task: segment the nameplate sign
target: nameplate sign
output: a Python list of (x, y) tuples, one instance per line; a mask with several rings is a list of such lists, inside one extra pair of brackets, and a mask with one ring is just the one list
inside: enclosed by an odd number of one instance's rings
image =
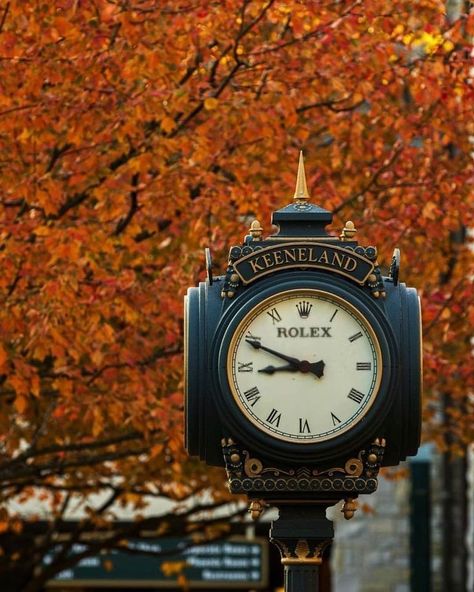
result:
[(374, 269), (374, 264), (366, 258), (354, 252), (347, 249), (322, 243), (299, 242), (297, 243), (285, 243), (260, 249), (235, 261), (234, 269), (244, 284), (248, 284), (266, 275), (279, 271), (294, 269), (317, 269), (332, 272), (346, 277), (360, 284), (365, 282)]

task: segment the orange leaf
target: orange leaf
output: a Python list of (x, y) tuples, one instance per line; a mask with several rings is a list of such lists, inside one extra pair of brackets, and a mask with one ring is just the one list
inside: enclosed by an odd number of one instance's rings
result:
[(219, 103), (217, 99), (212, 97), (208, 98), (206, 98), (204, 102), (204, 106), (207, 111), (216, 109)]
[(5, 364), (7, 362), (8, 356), (5, 350), (1, 344), (0, 346), (0, 368), (2, 368)]
[(26, 409), (27, 405), (27, 399), (25, 396), (19, 395), (15, 398), (15, 400), (14, 404), (16, 411), (17, 409), (18, 413), (23, 414)]
[(174, 130), (176, 126), (176, 122), (172, 118), (167, 116), (168, 117), (164, 117), (161, 121), (161, 129), (166, 133), (168, 133)]

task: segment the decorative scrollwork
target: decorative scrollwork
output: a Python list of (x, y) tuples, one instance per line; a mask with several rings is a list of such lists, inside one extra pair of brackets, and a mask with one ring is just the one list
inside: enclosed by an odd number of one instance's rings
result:
[[(228, 262), (220, 297), (230, 299), (235, 297), (238, 290), (242, 284), (241, 280), (234, 267), (240, 259), (259, 250), (273, 245), (274, 236), (263, 238), (263, 229), (258, 220), (254, 220), (251, 225), (241, 244), (232, 246), (229, 251)], [(347, 221), (339, 238), (335, 236), (326, 236), (327, 240), (332, 240), (338, 247), (357, 254), (372, 262), (373, 270), (364, 283), (374, 298), (384, 298), (386, 294), (383, 276), (377, 260), (378, 252), (376, 246), (361, 246), (355, 239), (356, 229), (352, 221)], [(390, 277), (396, 286), (398, 282), (399, 258), (399, 252), (396, 248), (390, 271)], [(314, 206), (309, 204), (296, 202), (292, 207), (299, 209), (310, 209)], [(276, 267), (274, 271), (278, 273), (279, 269)]]
[(248, 452), (244, 451), (246, 458), (244, 465), (245, 474), (250, 477), (255, 477), (261, 474), (263, 467), (263, 463), (259, 459), (255, 458), (250, 458)]
[(346, 473), (351, 476), (359, 477), (363, 472), (364, 466), (362, 460), (359, 458), (350, 458), (346, 463), (344, 468)]
[(222, 441), (223, 453), (230, 489), (234, 493), (244, 493), (261, 496), (271, 492), (275, 493), (296, 492), (302, 493), (313, 492), (334, 492), (344, 494), (372, 493), (377, 487), (377, 476), (382, 462), (386, 443), (384, 439), (376, 439), (368, 448), (361, 451), (357, 457), (351, 457), (345, 462), (344, 467), (334, 467), (321, 470), (315, 467), (265, 467), (263, 462), (242, 448), (231, 439), (227, 438)]
[(264, 467), (262, 462), (257, 458), (253, 457), (251, 458), (248, 451), (244, 450), (243, 454), (245, 457), (244, 468), (245, 474), (249, 477), (256, 477), (262, 474), (271, 474), (276, 477), (277, 477), (283, 474), (289, 476), (296, 474), (294, 470), (285, 471), (285, 470), (272, 467)]

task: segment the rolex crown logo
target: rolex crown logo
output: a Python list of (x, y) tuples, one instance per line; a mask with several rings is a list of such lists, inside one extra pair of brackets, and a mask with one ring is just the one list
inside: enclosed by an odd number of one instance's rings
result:
[(299, 314), (302, 319), (307, 319), (309, 316), (310, 312), (312, 308), (312, 304), (306, 301), (302, 301), (297, 304), (296, 307), (298, 310)]

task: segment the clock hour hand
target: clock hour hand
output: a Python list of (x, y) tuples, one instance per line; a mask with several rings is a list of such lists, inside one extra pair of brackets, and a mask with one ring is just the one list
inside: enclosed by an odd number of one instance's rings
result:
[(320, 360), (320, 361), (313, 363), (312, 362), (309, 366), (309, 370), (308, 371), (314, 374), (315, 374), (316, 377), (320, 378), (323, 376), (324, 372), (325, 365), (324, 361)]
[(265, 367), (265, 368), (258, 370), (258, 372), (260, 372), (268, 374), (274, 374), (275, 372), (282, 371), (297, 372), (298, 368), (292, 364), (288, 364), (288, 365), (276, 367), (271, 365)]
[(260, 341), (248, 339), (246, 339), (246, 342), (256, 349), (261, 349), (278, 357), (286, 361), (294, 366), (299, 370), (300, 360), (297, 359), (276, 351), (261, 344)]
[(317, 378), (321, 378), (324, 373), (325, 362), (321, 360), (314, 363), (310, 363), (309, 361), (303, 360), (298, 363), (297, 369), (303, 373), (309, 373), (314, 374)]

